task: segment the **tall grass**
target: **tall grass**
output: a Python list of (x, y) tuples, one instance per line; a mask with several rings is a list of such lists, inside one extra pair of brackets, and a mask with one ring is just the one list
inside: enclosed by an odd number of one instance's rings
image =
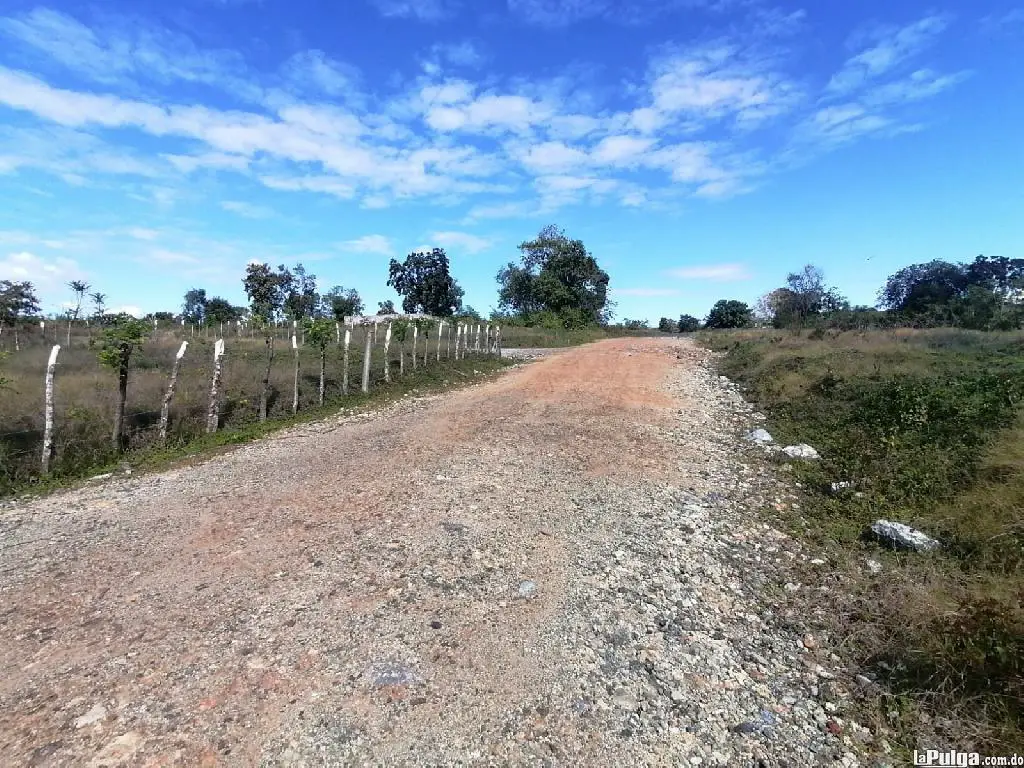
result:
[[(722, 352), (721, 371), (745, 386), (746, 395), (768, 413), (772, 433), (782, 442), (808, 442), (821, 450), (823, 461), (794, 468), (809, 496), (802, 513), (812, 521), (811, 537), (852, 554), (886, 558), (885, 576), (856, 579), (859, 589), (841, 615), (860, 662), (880, 675), (896, 699), (913, 705), (898, 713), (908, 745), (920, 726), (922, 712), (949, 744), (991, 752), (1024, 749), (1024, 424), (1024, 334), (902, 329), (890, 331), (809, 333), (749, 331), (702, 335), (703, 342)], [(866, 525), (883, 516), (921, 528), (944, 543), (940, 554), (903, 556), (882, 554), (860, 538)], [(833, 482), (853, 482), (850, 492), (833, 493)]]

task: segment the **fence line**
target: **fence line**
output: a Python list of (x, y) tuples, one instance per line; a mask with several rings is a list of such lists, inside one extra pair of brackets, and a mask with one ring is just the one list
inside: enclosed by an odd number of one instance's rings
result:
[[(163, 357), (168, 342), (181, 334), (158, 334), (134, 357), (125, 416), (125, 431), (128, 451), (151, 445), (187, 442), (225, 426), (241, 426), (257, 422), (256, 398), (267, 358), (261, 339), (233, 333), (226, 325), (225, 335), (212, 344), (199, 336), (194, 343), (189, 332), (173, 356)], [(25, 401), (19, 414), (6, 414), (33, 427), (0, 431), (0, 493), (47, 472), (71, 472), (111, 460), (117, 455), (110, 443), (108, 430), (116, 396), (116, 378), (107, 376), (80, 336), (73, 336), (70, 350), (61, 349), (52, 380), (36, 367), (35, 356), (24, 361), (32, 366), (14, 370), (18, 392), (37, 391), (39, 400)], [(466, 325), (425, 317), (398, 316), (398, 320), (409, 322), (413, 333), (394, 337), (394, 317), (372, 316), (336, 327), (335, 342), (325, 349), (332, 362), (326, 370), (325, 385), (334, 393), (331, 400), (348, 396), (351, 365), (362, 366), (361, 392), (369, 393), (404, 373), (401, 361), (411, 349), (415, 367), (463, 361), (467, 354)], [(318, 404), (320, 367), (301, 362), (299, 357), (320, 362), (320, 349), (300, 344), (295, 338), (289, 410), (281, 400), (286, 391), (280, 361), (288, 355), (276, 355), (271, 372), (271, 418), (277, 418)], [(132, 400), (156, 402), (155, 409), (132, 409)], [(362, 331), (363, 350), (351, 350), (352, 337)], [(458, 328), (464, 342), (451, 350), (452, 334)], [(498, 353), (487, 344), (474, 353), (494, 355)], [(51, 328), (40, 329), (49, 342)], [(373, 332), (382, 322), (386, 325), (380, 334)]]

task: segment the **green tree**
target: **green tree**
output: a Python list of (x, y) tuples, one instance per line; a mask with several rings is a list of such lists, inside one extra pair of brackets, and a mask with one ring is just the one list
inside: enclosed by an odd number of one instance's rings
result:
[(94, 292), (88, 295), (94, 304), (94, 313), (93, 317), (98, 320), (102, 320), (102, 319), (106, 313), (106, 304), (107, 294), (100, 292)]
[(610, 318), (612, 306), (608, 298), (609, 277), (586, 248), (582, 241), (570, 239), (559, 227), (551, 225), (542, 229), (534, 240), (520, 244), (521, 264), (509, 263), (498, 272), (499, 294), (499, 309), (527, 317), (543, 311), (553, 312), (562, 317), (567, 328), (607, 322)]
[(647, 320), (641, 320), (623, 319), (623, 328), (630, 330), (640, 330), (649, 328), (649, 324)]
[(270, 377), (274, 355), (274, 324), (279, 318), (285, 298), (285, 286), (289, 284), (283, 266), (276, 274), (267, 263), (252, 263), (247, 266), (246, 274), (243, 280), (243, 288), (250, 301), (250, 310), (252, 322), (263, 334), (267, 353), (267, 360), (262, 381), (259, 402), (259, 418), (261, 422), (267, 419), (270, 388)]
[(955, 298), (963, 296), (970, 282), (965, 269), (960, 265), (938, 260), (926, 263), (911, 265), (900, 270), (888, 278), (878, 297), (879, 306), (909, 317), (925, 315), (944, 315)]
[(87, 282), (79, 280), (74, 280), (67, 283), (68, 288), (71, 289), (75, 298), (75, 305), (73, 309), (69, 309), (68, 316), (68, 324), (66, 340), (66, 346), (70, 347), (72, 323), (79, 321), (81, 311), (81, 307), (86, 294), (90, 287)]
[(724, 299), (718, 301), (712, 308), (704, 323), (705, 328), (712, 329), (742, 328), (751, 325), (753, 318), (753, 312), (747, 304), (741, 301)]
[(403, 297), (403, 312), (408, 313), (421, 313), (441, 317), (450, 317), (461, 309), (464, 292), (450, 273), (449, 259), (442, 248), (435, 248), (428, 252), (412, 252), (402, 264), (393, 258), (390, 262), (388, 285)]
[(118, 377), (118, 395), (115, 408), (112, 442), (114, 449), (120, 452), (125, 449), (124, 419), (131, 357), (136, 350), (140, 348), (148, 337), (151, 330), (150, 324), (125, 314), (120, 314), (113, 318), (111, 322), (101, 333), (98, 351), (98, 360), (105, 366), (115, 371)]
[(320, 405), (324, 405), (325, 391), (326, 359), (327, 348), (334, 336), (335, 332), (334, 322), (326, 318), (307, 318), (304, 322), (306, 343), (318, 349), (320, 357), (319, 400)]
[(205, 289), (193, 288), (185, 293), (183, 305), (182, 314), (187, 322), (198, 325), (205, 323), (207, 318), (208, 300)]
[(397, 314), (393, 301), (389, 300), (378, 303), (378, 315), (386, 315)]
[(217, 323), (224, 323), (233, 321), (240, 318), (242, 309), (234, 306), (227, 300), (221, 297), (213, 297), (207, 300), (205, 314), (207, 319), (212, 322)]
[(343, 322), (346, 317), (357, 316), (361, 315), (364, 310), (364, 304), (358, 292), (354, 289), (346, 289), (341, 286), (335, 286), (322, 297), (321, 301), (325, 314), (331, 316), (338, 322)]
[(321, 302), (316, 286), (316, 276), (308, 273), (300, 262), (291, 270), (286, 269), (283, 265), (279, 265), (278, 270), (279, 281), (284, 295), (283, 310), (288, 319), (300, 321), (314, 316)]
[(680, 316), (677, 326), (678, 332), (683, 333), (695, 332), (701, 328), (701, 322), (698, 318), (688, 314), (684, 314)]
[(659, 321), (658, 330), (662, 332), (666, 332), (670, 333), (677, 332), (678, 328), (678, 324), (672, 321), (670, 318), (662, 317)]
[(40, 307), (32, 282), (21, 282), (2, 280), (0, 284), (0, 335), (6, 325), (13, 326), (16, 350), (20, 347), (18, 334), (19, 324), (29, 317), (38, 314)]

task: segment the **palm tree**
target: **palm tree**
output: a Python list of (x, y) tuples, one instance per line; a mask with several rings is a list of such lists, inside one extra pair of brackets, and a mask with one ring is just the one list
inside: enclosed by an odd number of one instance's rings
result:
[(78, 320), (81, 312), (81, 306), (87, 291), (89, 290), (90, 286), (86, 281), (74, 280), (67, 284), (74, 294), (76, 299), (76, 304), (72, 314), (69, 310), (69, 318), (67, 332), (66, 346), (70, 347), (72, 323)]
[(88, 295), (93, 302), (95, 308), (94, 317), (102, 317), (105, 313), (105, 305), (107, 294), (99, 292), (95, 292)]

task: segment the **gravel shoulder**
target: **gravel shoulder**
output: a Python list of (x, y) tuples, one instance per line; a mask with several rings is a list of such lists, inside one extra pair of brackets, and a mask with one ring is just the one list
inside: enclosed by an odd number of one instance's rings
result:
[(292, 429), (194, 466), (64, 493), (0, 511), (0, 764), (44, 766), (541, 765), (855, 765), (867, 732), (844, 717), (848, 691), (835, 657), (807, 636), (785, 585), (814, 557), (758, 516), (759, 509), (793, 501), (759, 454), (738, 438), (753, 422), (748, 405), (708, 367), (708, 354), (685, 339), (617, 339), (567, 350), (455, 393), (406, 400), (384, 411), (339, 417)]

